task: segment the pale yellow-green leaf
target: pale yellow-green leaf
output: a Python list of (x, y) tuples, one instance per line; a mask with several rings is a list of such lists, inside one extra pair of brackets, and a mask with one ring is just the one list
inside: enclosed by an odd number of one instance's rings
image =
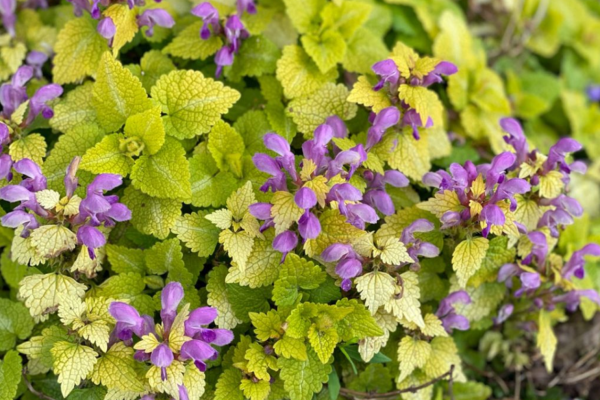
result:
[(481, 237), (475, 238), (468, 238), (458, 244), (453, 253), (452, 262), (452, 266), (457, 275), (459, 284), (459, 285), (464, 288), (470, 277), (474, 275), (478, 271), (481, 266), (489, 247), (489, 243), (488, 239)]
[(544, 360), (545, 365), (548, 372), (552, 372), (553, 368), (553, 363), (557, 345), (557, 339), (552, 328), (552, 324), (551, 313), (545, 310), (541, 310), (538, 319), (538, 324), (537, 347), (539, 348)]
[(134, 351), (132, 347), (125, 346), (123, 342), (116, 342), (106, 353), (100, 357), (95, 365), (90, 378), (97, 385), (101, 384), (110, 389), (115, 389), (140, 393), (144, 390), (144, 386), (136, 371), (136, 362), (133, 357)]
[(44, 209), (48, 210), (52, 210), (56, 206), (60, 199), (60, 194), (53, 190), (45, 189), (35, 193), (36, 200)]
[(450, 211), (459, 212), (463, 210), (464, 208), (461, 203), (456, 192), (449, 190), (447, 190), (442, 192), (438, 192), (426, 202), (419, 203), (417, 206), (420, 209), (428, 211), (440, 218), (447, 212)]
[(98, 320), (88, 323), (80, 328), (79, 327), (78, 333), (85, 339), (89, 341), (99, 347), (102, 351), (106, 351), (109, 340), (109, 336), (111, 331), (111, 327), (107, 325), (106, 321)]
[(187, 341), (192, 338), (185, 336), (185, 326), (184, 324), (187, 319), (189, 315), (189, 311), (190, 303), (184, 305), (178, 313), (173, 322), (169, 335), (168, 340), (168, 344), (172, 351), (176, 353), (180, 351), (182, 345)]
[(378, 247), (377, 252), (380, 258), (384, 263), (392, 265), (399, 265), (402, 263), (410, 263), (415, 262), (409, 255), (405, 246), (399, 239), (395, 238), (387, 238), (378, 242)]
[(120, 49), (126, 44), (132, 40), (139, 29), (136, 16), (138, 12), (135, 8), (131, 9), (127, 4), (113, 4), (103, 12), (103, 16), (111, 18), (116, 28), (116, 32), (112, 40), (112, 51), (114, 56), (118, 55)]
[(398, 359), (400, 372), (397, 381), (401, 382), (409, 376), (413, 372), (415, 368), (423, 368), (427, 362), (431, 354), (431, 347), (428, 342), (409, 336), (404, 336), (400, 342), (398, 349)]
[(272, 355), (268, 355), (262, 345), (255, 343), (251, 343), (249, 347), (245, 353), (244, 357), (248, 362), (246, 365), (247, 370), (255, 375), (259, 379), (268, 381), (271, 377), (268, 370), (278, 371), (276, 358)]
[(221, 229), (228, 229), (231, 227), (233, 214), (227, 209), (221, 209), (215, 211), (212, 213), (205, 216), (205, 218)]
[(144, 151), (150, 154), (154, 154), (159, 151), (165, 141), (165, 133), (161, 117), (160, 107), (154, 107), (139, 114), (133, 115), (127, 119), (124, 130), (125, 136), (142, 142), (144, 146)]
[(39, 255), (31, 242), (31, 237), (23, 238), (20, 234), (23, 228), (22, 227), (15, 229), (15, 234), (12, 241), (11, 250), (11, 259), (20, 264), (34, 266), (42, 264), (46, 261), (46, 258)]
[(552, 199), (559, 196), (562, 192), (565, 186), (562, 180), (564, 175), (558, 171), (550, 171), (544, 175), (539, 177), (539, 192), (540, 196), (548, 199)]
[(250, 205), (256, 202), (256, 198), (253, 190), (251, 181), (247, 181), (244, 185), (235, 192), (230, 195), (226, 203), (229, 210), (237, 221), (241, 221), (246, 214), (248, 213), (248, 209)]
[(440, 319), (434, 314), (426, 314), (424, 318), (425, 326), (421, 328), (421, 331), (424, 335), (432, 337), (439, 336), (448, 336), (448, 334), (444, 328)]
[(45, 225), (36, 229), (31, 232), (31, 244), (39, 255), (48, 258), (53, 258), (65, 251), (74, 249), (77, 243), (77, 237), (70, 229), (63, 225)]
[(307, 353), (306, 346), (303, 339), (299, 339), (293, 338), (289, 335), (285, 335), (274, 344), (274, 349), (276, 353), (280, 356), (287, 358), (293, 358), (304, 362), (307, 358)]
[(58, 315), (61, 321), (65, 325), (70, 325), (77, 321), (81, 319), (82, 316), (86, 309), (85, 303), (77, 296), (61, 296), (59, 300), (60, 300), (60, 304), (58, 308)]
[(41, 321), (48, 318), (47, 314), (60, 305), (61, 299), (69, 297), (84, 297), (86, 286), (69, 277), (59, 274), (52, 273), (44, 275), (40, 274), (31, 275), (21, 279), (18, 295), (29, 309), (30, 313), (36, 320)]
[(267, 399), (270, 393), (271, 389), (271, 383), (267, 380), (259, 380), (257, 381), (244, 378), (241, 380), (240, 387), (245, 397), (250, 400), (263, 400)]
[(183, 384), (183, 376), (186, 370), (186, 369), (182, 362), (175, 359), (166, 369), (167, 379), (163, 381), (161, 374), (161, 368), (154, 366), (151, 367), (146, 374), (146, 377), (151, 388), (155, 391), (168, 394), (178, 400), (179, 400), (179, 385)]
[(189, 363), (186, 367), (186, 369), (183, 380), (183, 383), (187, 390), (190, 399), (200, 399), (204, 393), (206, 384), (205, 379), (204, 373), (199, 370), (193, 363)]
[(219, 242), (222, 243), (224, 248), (232, 259), (242, 271), (245, 267), (246, 263), (254, 245), (254, 238), (245, 231), (233, 232), (230, 230), (223, 230), (219, 235)]
[(275, 224), (276, 233), (278, 234), (287, 230), (301, 217), (303, 210), (295, 202), (293, 194), (285, 191), (276, 191), (271, 200), (273, 206), (271, 210), (271, 216)]
[(455, 343), (453, 337), (436, 337), (430, 342), (431, 348), (431, 355), (422, 369), (429, 379), (433, 379), (449, 371), (452, 366), (454, 366), (453, 379), (458, 382), (464, 382), (466, 379), (462, 371), (462, 361), (460, 357)]
[(431, 169), (430, 157), (427, 137), (424, 135), (417, 141), (410, 132), (405, 131), (397, 137), (397, 143), (389, 155), (388, 163), (391, 167), (400, 171), (413, 180), (420, 181), (425, 173)]
[(225, 278), (227, 274), (227, 268), (223, 265), (219, 266), (219, 267), (212, 269), (208, 276), (207, 286), (206, 287), (208, 292), (207, 301), (208, 305), (215, 307), (218, 311), (218, 315), (214, 323), (219, 327), (225, 329), (232, 329), (242, 322), (236, 317), (227, 298), (226, 289)]
[(73, 389), (77, 385), (92, 371), (97, 359), (98, 355), (92, 348), (78, 344), (65, 341), (61, 341), (55, 343), (51, 351), (54, 359), (53, 366), (54, 373), (58, 375), (58, 381), (61, 385), (62, 396), (66, 397)]
[(372, 315), (375, 315), (378, 309), (389, 301), (394, 294), (396, 289), (396, 283), (395, 279), (385, 272), (377, 271), (372, 271), (355, 279), (356, 288), (360, 293), (361, 299), (365, 300), (365, 306), (370, 310)]
[(420, 307), (420, 290), (418, 282), (418, 277), (416, 273), (408, 270), (400, 275), (402, 285), (396, 286), (395, 295), (384, 305), (386, 311), (393, 313), (398, 319), (403, 319), (413, 323), (420, 327), (424, 327), (425, 326)]
[(121, 143), (124, 139), (123, 134), (115, 133), (104, 137), (101, 141), (91, 148), (86, 151), (82, 158), (80, 166), (81, 169), (95, 174), (106, 173), (111, 173), (126, 176), (130, 173), (131, 169), (134, 164), (134, 160), (131, 156), (127, 155), (125, 151), (121, 149)]

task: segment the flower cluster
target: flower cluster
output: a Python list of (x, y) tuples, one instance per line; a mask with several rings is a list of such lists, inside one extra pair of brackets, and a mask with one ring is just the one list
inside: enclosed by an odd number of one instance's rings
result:
[(249, 33), (240, 19), (244, 12), (251, 14), (256, 14), (256, 7), (253, 0), (237, 0), (237, 14), (232, 15), (227, 17), (225, 21), (221, 21), (218, 10), (209, 2), (204, 2), (194, 7), (191, 11), (193, 15), (202, 19), (203, 25), (200, 32), (200, 36), (203, 40), (207, 40), (213, 37), (222, 37), (224, 44), (217, 52), (214, 59), (217, 68), (215, 73), (218, 78), (221, 74), (223, 67), (232, 65), (235, 55), (239, 52), (242, 41), (249, 37)]
[[(188, 312), (189, 304), (185, 305), (178, 313), (177, 309), (184, 296), (183, 286), (177, 282), (171, 282), (164, 287), (161, 294), (161, 309), (160, 313), (161, 323), (154, 325), (153, 317), (148, 315), (140, 315), (134, 307), (124, 302), (113, 302), (109, 307), (109, 312), (117, 322), (111, 337), (111, 342), (123, 341), (137, 350), (134, 357), (139, 362), (150, 362), (153, 368), (159, 368), (162, 381), (168, 380), (168, 369), (174, 361), (181, 362), (191, 360), (200, 371), (206, 371), (206, 362), (217, 358), (219, 352), (211, 346), (223, 346), (229, 344), (233, 339), (233, 334), (230, 330), (211, 328), (206, 327), (213, 322), (217, 316), (217, 310), (211, 307), (201, 307)], [(180, 399), (187, 399), (187, 389), (183, 384), (178, 386)], [(153, 395), (146, 395), (144, 399), (153, 399)], [(135, 335), (139, 340), (134, 344), (133, 339)]]
[(91, 259), (95, 259), (95, 250), (102, 247), (106, 244), (106, 237), (97, 227), (112, 227), (117, 222), (131, 220), (131, 211), (124, 205), (120, 203), (117, 195), (104, 196), (104, 192), (114, 189), (122, 184), (122, 179), (119, 175), (109, 174), (101, 174), (95, 177), (86, 189), (87, 196), (82, 200), (75, 192), (78, 186), (78, 180), (76, 174), (79, 163), (79, 158), (75, 158), (68, 167), (64, 179), (64, 183), (66, 195), (61, 198), (59, 193), (47, 188), (47, 181), (39, 166), (29, 159), (22, 159), (13, 164), (14, 171), (24, 177), (18, 184), (6, 186), (0, 189), (0, 199), (10, 202), (21, 202), (12, 211), (3, 216), (1, 220), (3, 226), (14, 228), (22, 227), (21, 235), (24, 239), (41, 226), (40, 219), (46, 224), (68, 225), (76, 234), (78, 242), (86, 247)]

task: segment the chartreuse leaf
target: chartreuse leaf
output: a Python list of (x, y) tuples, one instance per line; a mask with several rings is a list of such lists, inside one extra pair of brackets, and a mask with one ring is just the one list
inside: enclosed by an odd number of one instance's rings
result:
[(475, 238), (468, 238), (458, 244), (453, 253), (452, 262), (452, 266), (457, 275), (458, 280), (460, 287), (465, 287), (467, 282), (481, 267), (487, 251), (489, 247), (489, 243), (488, 239), (481, 237)]
[(302, 34), (306, 33), (313, 28), (316, 28), (319, 20), (319, 15), (326, 4), (326, 0), (285, 0), (286, 11), (294, 27)]
[(37, 133), (33, 133), (12, 142), (9, 147), (9, 154), (14, 162), (18, 161), (24, 158), (29, 158), (39, 165), (42, 165), (43, 159), (46, 155), (47, 144), (43, 136)]
[(423, 368), (431, 354), (431, 346), (428, 342), (409, 336), (404, 336), (400, 342), (398, 349), (398, 361), (400, 364), (400, 374), (398, 377), (397, 381), (401, 382), (409, 376), (413, 372), (415, 368)]
[[(378, 36), (369, 29), (363, 26), (358, 28), (356, 32), (347, 42), (347, 48), (342, 63), (345, 70), (358, 73), (371, 73), (372, 60), (382, 60), (386, 58), (389, 52), (387, 47), (381, 37)], [(355, 2), (356, 3), (342, 3), (345, 4), (367, 4)]]
[(247, 361), (246, 367), (248, 371), (253, 373), (258, 378), (262, 380), (269, 381), (271, 376), (267, 370), (278, 371), (277, 360), (274, 356), (266, 353), (262, 345), (255, 343), (251, 343), (244, 356)]
[(152, 248), (145, 250), (145, 261), (148, 271), (153, 274), (160, 275), (164, 274), (172, 269), (181, 268), (185, 268), (183, 260), (183, 255), (180, 243), (178, 239), (171, 239), (161, 242), (157, 242)]
[[(75, 126), (64, 134), (60, 136), (50, 153), (42, 167), (42, 171), (47, 178), (48, 188), (64, 193), (64, 178), (67, 167), (71, 162), (75, 156), (83, 156), (87, 150), (103, 139), (104, 134), (103, 130), (95, 124), (89, 123)], [(92, 178), (92, 174), (86, 171), (78, 171), (77, 175), (79, 180), (80, 185), (84, 186), (91, 182)], [(84, 194), (83, 188), (78, 190), (78, 194), (80, 190), (80, 195)]]
[(389, 165), (393, 168), (403, 172), (406, 176), (415, 180), (420, 180), (424, 174), (431, 169), (430, 156), (428, 145), (428, 138), (424, 135), (418, 141), (413, 137), (411, 133), (406, 130), (403, 133), (397, 136), (397, 143), (394, 143), (394, 147), (387, 161)]
[(192, 138), (197, 135), (209, 132), (212, 126), (220, 119), (221, 115), (226, 113), (240, 97), (240, 93), (233, 89), (226, 87), (221, 83), (210, 78), (205, 78), (201, 72), (188, 70), (189, 71), (174, 71), (161, 77), (151, 90), (152, 97), (161, 105), (163, 113), (168, 114), (162, 118), (166, 133), (179, 139)]
[(51, 350), (55, 343), (59, 341), (74, 341), (74, 336), (68, 336), (67, 327), (52, 325), (49, 328), (43, 329), (40, 336), (34, 336), (28, 341), (17, 346), (17, 350), (21, 353), (27, 355), (31, 362), (29, 364), (30, 373), (45, 373), (52, 367), (53, 361)]
[(3, 382), (0, 386), (0, 399), (5, 400), (9, 400), (14, 399), (17, 394), (18, 387), (21, 380), (22, 370), (22, 361), (20, 356), (15, 350), (10, 350), (4, 355), (2, 360), (0, 360), (0, 382)]
[(324, 329), (319, 329), (313, 324), (309, 329), (308, 334), (308, 338), (311, 345), (317, 354), (322, 363), (327, 363), (340, 339), (339, 335), (335, 327), (332, 327)]
[(77, 282), (72, 278), (59, 274), (51, 273), (46, 275), (38, 274), (27, 276), (20, 282), (19, 295), (32, 316), (37, 321), (42, 321), (48, 318), (47, 314), (60, 305), (62, 298), (75, 297), (82, 298), (86, 290), (86, 286)]
[(261, 380), (256, 381), (244, 378), (241, 382), (240, 387), (244, 394), (245, 398), (252, 400), (265, 400), (269, 396), (271, 388), (269, 381)]
[(67, 132), (73, 128), (82, 124), (90, 123), (96, 121), (96, 113), (95, 109), (92, 105), (92, 95), (93, 83), (88, 81), (83, 84), (76, 87), (61, 97), (60, 101), (53, 108), (54, 113), (53, 117), (49, 120), (50, 126), (54, 129), (63, 132)]
[(545, 310), (541, 310), (538, 319), (538, 324), (537, 345), (544, 359), (544, 361), (547, 371), (550, 372), (553, 370), (553, 363), (557, 345), (557, 339), (553, 331), (551, 313)]
[(310, 34), (302, 36), (301, 41), (306, 52), (314, 61), (322, 73), (326, 73), (343, 60), (346, 50), (346, 43), (343, 36), (336, 30), (332, 29), (328, 29), (318, 35)]
[(448, 372), (452, 366), (454, 366), (453, 379), (459, 382), (463, 382), (466, 380), (461, 367), (462, 363), (455, 343), (453, 338), (449, 337), (436, 337), (430, 342), (431, 348), (431, 355), (422, 369), (425, 374), (431, 379), (438, 377), (443, 374)]
[(489, 246), (484, 259), (480, 268), (469, 280), (468, 286), (478, 287), (482, 282), (495, 282), (497, 279), (497, 272), (502, 266), (514, 260), (515, 254), (515, 249), (508, 247), (509, 238), (505, 236), (497, 236), (489, 241)]
[(138, 159), (132, 169), (131, 174), (132, 183), (134, 187), (153, 197), (172, 199), (189, 199), (191, 195), (190, 174), (188, 161), (185, 155), (185, 151), (181, 144), (175, 139), (169, 138), (165, 142), (161, 149), (157, 153), (150, 155), (143, 155)]
[(224, 369), (216, 384), (215, 396), (215, 400), (245, 400), (244, 395), (240, 387), (240, 383), (242, 380), (242, 372), (238, 369), (234, 368)]
[(273, 300), (277, 306), (293, 306), (301, 296), (300, 289), (308, 290), (318, 288), (320, 284), (324, 282), (326, 277), (326, 273), (318, 265), (314, 265), (313, 263), (302, 258), (295, 254), (289, 254), (286, 258), (284, 263), (280, 267), (278, 280), (274, 282), (273, 296)]
[(184, 386), (186, 387), (188, 392), (188, 396), (192, 399), (198, 399), (202, 397), (205, 391), (205, 385), (206, 387), (204, 371), (202, 372), (192, 363), (188, 363), (186, 366), (186, 370), (184, 375), (183, 382)]
[(322, 230), (320, 235), (314, 239), (309, 239), (305, 242), (304, 249), (307, 255), (311, 257), (322, 254), (325, 249), (331, 245), (337, 243), (350, 243), (354, 240), (358, 239), (363, 234), (361, 230), (346, 222), (346, 217), (340, 214), (338, 210), (326, 210), (321, 215), (319, 219), (321, 224)]
[(282, 326), (282, 322), (280, 316), (276, 310), (271, 310), (265, 313), (257, 313), (253, 312), (248, 314), (254, 327), (254, 331), (258, 340), (263, 341), (280, 338), (283, 333)]
[(157, 153), (161, 148), (165, 141), (165, 133), (161, 118), (160, 107), (154, 107), (143, 112), (132, 116), (127, 119), (124, 130), (125, 137), (135, 141), (139, 149), (143, 146), (144, 153), (151, 155)]
[(222, 171), (231, 171), (237, 177), (242, 177), (242, 158), (245, 149), (244, 140), (237, 131), (224, 121), (218, 120), (211, 130), (208, 139), (208, 149), (216, 163), (217, 167)]
[(314, 129), (325, 121), (329, 116), (336, 115), (343, 120), (347, 120), (351, 119), (356, 115), (357, 109), (356, 105), (347, 101), (348, 93), (348, 89), (342, 84), (327, 83), (308, 96), (297, 98), (291, 101), (287, 108), (287, 112), (291, 115), (293, 120), (298, 126), (298, 130), (303, 133), (308, 137), (312, 136)]
[(218, 51), (222, 47), (223, 43), (221, 39), (218, 35), (211, 35), (210, 39), (204, 40), (201, 38), (199, 33), (203, 25), (203, 21), (196, 21), (188, 26), (176, 35), (171, 43), (164, 47), (163, 52), (176, 57), (195, 60), (200, 59), (204, 60)]
[(275, 43), (263, 36), (259, 35), (252, 35), (251, 37), (243, 41), (239, 51), (234, 60), (233, 64), (230, 69), (226, 69), (225, 75), (233, 81), (238, 81), (244, 76), (252, 76), (257, 77), (266, 74), (271, 74), (275, 72), (276, 67), (276, 63), (281, 56), (281, 52)]
[(102, 140), (93, 147), (87, 150), (82, 158), (80, 166), (81, 169), (95, 174), (104, 173), (111, 173), (123, 176), (127, 176), (130, 172), (134, 162), (133, 158), (124, 151), (121, 147), (121, 143), (125, 140), (123, 134), (117, 133), (105, 136)]
[(274, 344), (274, 349), (276, 353), (280, 356), (287, 358), (292, 358), (301, 361), (307, 361), (307, 348), (304, 339), (300, 339), (294, 338), (288, 335), (284, 335), (283, 337)]
[(67, 22), (58, 35), (56, 44), (54, 50), (56, 54), (54, 58), (52, 72), (54, 83), (61, 84), (71, 83), (80, 81), (87, 76), (95, 74), (99, 66), (102, 54), (108, 51), (107, 41), (96, 30), (96, 22), (89, 15), (84, 15), (80, 18), (74, 18)]
[(107, 257), (113, 271), (119, 274), (122, 273), (132, 272), (144, 275), (146, 270), (144, 252), (144, 250), (135, 248), (129, 248), (113, 244), (108, 244), (106, 247), (106, 251)]
[(442, 192), (437, 192), (434, 197), (429, 198), (427, 202), (424, 202), (417, 204), (417, 208), (431, 212), (439, 218), (441, 218), (447, 211), (461, 212), (464, 208), (461, 203), (456, 192), (452, 191), (444, 191)]
[(384, 91), (375, 91), (373, 88), (377, 82), (377, 80), (368, 76), (360, 76), (354, 85), (348, 97), (348, 101), (366, 106), (371, 108), (373, 112), (378, 113), (383, 109), (391, 106), (391, 101)]
[(117, 389), (125, 391), (137, 392), (141, 392), (145, 389), (143, 383), (140, 379), (135, 368), (135, 359), (133, 358), (134, 348), (125, 346), (122, 342), (117, 342), (104, 354), (99, 358), (92, 371), (90, 378), (95, 384), (105, 386), (109, 389)]
[(238, 325), (241, 321), (235, 315), (232, 307), (227, 297), (225, 278), (227, 274), (227, 269), (223, 264), (217, 267), (212, 269), (208, 276), (207, 288), (208, 294), (207, 303), (218, 310), (218, 315), (215, 321), (216, 325), (225, 329), (231, 329)]
[(96, 77), (96, 81), (94, 85), (92, 103), (96, 110), (99, 124), (109, 132), (118, 130), (126, 121), (129, 116), (137, 114), (151, 108), (152, 104), (148, 98), (146, 92), (143, 88), (140, 81), (132, 75), (130, 71), (122, 66), (120, 62), (113, 58), (107, 51), (103, 56), (99, 63)]
[(342, 340), (347, 341), (352, 341), (358, 339), (363, 339), (366, 337), (375, 337), (383, 335), (384, 332), (370, 313), (361, 302), (356, 299), (341, 298), (336, 304), (338, 310), (351, 311), (341, 319), (338, 324), (337, 329)]
[(291, 400), (308, 400), (312, 399), (313, 395), (321, 390), (331, 371), (331, 365), (321, 363), (315, 351), (309, 349), (307, 355), (307, 359), (303, 361), (294, 359), (278, 358), (278, 365), (280, 369), (280, 376), (284, 381), (284, 388), (289, 394)]
[(197, 213), (186, 214), (179, 217), (172, 229), (173, 233), (189, 248), (200, 257), (206, 257), (212, 254), (218, 242), (218, 238), (220, 230), (204, 217), (209, 213), (205, 211), (200, 211)]
[(175, 66), (169, 57), (158, 50), (150, 50), (141, 58), (139, 66), (135, 64), (127, 65), (127, 66), (131, 71), (141, 82), (146, 91), (149, 92), (156, 82), (161, 76), (170, 72), (176, 68)]
[(112, 50), (114, 56), (118, 55), (120, 49), (126, 44), (131, 41), (139, 29), (137, 22), (137, 10), (134, 9), (125, 4), (113, 4), (103, 12), (103, 16), (111, 18), (115, 26), (116, 30), (114, 37), (112, 39)]
[(355, 280), (356, 287), (365, 303), (366, 307), (370, 310), (373, 315), (376, 313), (379, 308), (387, 303), (395, 293), (396, 289), (396, 281), (389, 274), (379, 271), (374, 271), (364, 274)]
[(136, 273), (130, 272), (117, 275), (114, 275), (107, 279), (96, 289), (98, 295), (107, 298), (112, 298), (126, 300), (142, 314), (152, 314), (154, 311), (154, 304), (152, 299), (149, 295), (142, 293), (146, 285), (142, 276)]
[(61, 393), (66, 397), (73, 389), (77, 385), (92, 371), (97, 361), (98, 354), (90, 347), (66, 341), (61, 341), (55, 343), (51, 351), (54, 359), (53, 366), (53, 370), (58, 376), (58, 381), (61, 385)]
[(0, 351), (6, 351), (15, 347), (17, 340), (25, 340), (31, 333), (34, 323), (27, 310), (21, 303), (2, 298), (0, 301)]
[(161, 240), (167, 237), (181, 215), (181, 200), (152, 197), (130, 186), (125, 189), (125, 193), (121, 200), (132, 212), (132, 217), (131, 221), (134, 227), (141, 232), (155, 236)]

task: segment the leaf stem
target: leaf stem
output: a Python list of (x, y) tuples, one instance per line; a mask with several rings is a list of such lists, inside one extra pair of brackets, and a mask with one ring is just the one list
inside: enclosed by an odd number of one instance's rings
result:
[(41, 399), (46, 400), (55, 400), (55, 399), (35, 389), (32, 384), (27, 378), (26, 371), (25, 367), (22, 372), (22, 378), (26, 386), (31, 393)]

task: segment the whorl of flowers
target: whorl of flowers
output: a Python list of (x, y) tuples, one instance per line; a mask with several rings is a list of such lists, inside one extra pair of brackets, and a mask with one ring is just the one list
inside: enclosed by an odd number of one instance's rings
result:
[[(177, 282), (170, 282), (163, 289), (161, 295), (160, 323), (155, 325), (153, 317), (148, 315), (142, 315), (132, 306), (123, 302), (113, 302), (109, 307), (109, 312), (116, 321), (116, 325), (111, 337), (111, 342), (122, 341), (137, 350), (134, 356), (137, 361), (144, 363), (150, 362), (153, 368), (159, 368), (162, 381), (168, 379), (168, 369), (175, 360), (180, 361), (192, 360), (196, 367), (203, 373), (206, 369), (206, 361), (217, 359), (218, 351), (211, 346), (223, 346), (229, 344), (233, 339), (233, 333), (226, 329), (207, 328), (209, 324), (213, 323), (217, 316), (217, 310), (211, 307), (202, 307), (189, 311), (189, 304), (184, 305), (178, 313), (178, 307), (184, 296), (183, 286)], [(187, 399), (187, 388), (183, 385), (179, 385), (179, 393), (180, 399)], [(152, 395), (147, 395), (145, 399), (154, 399)]]

